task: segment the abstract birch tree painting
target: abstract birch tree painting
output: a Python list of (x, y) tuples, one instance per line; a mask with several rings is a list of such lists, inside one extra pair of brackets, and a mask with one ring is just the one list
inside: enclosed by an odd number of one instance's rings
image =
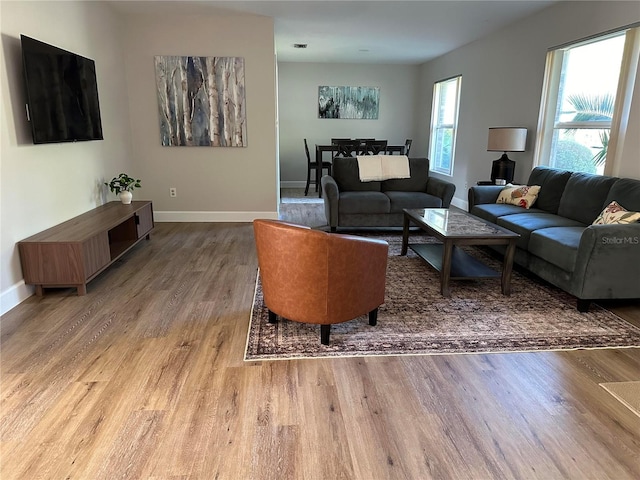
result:
[(244, 59), (240, 57), (155, 56), (156, 83), (160, 120), (161, 141), (163, 146), (207, 146), (242, 147), (247, 146), (244, 73)]
[(379, 111), (379, 87), (337, 86), (319, 86), (318, 95), (318, 118), (361, 119), (378, 119)]

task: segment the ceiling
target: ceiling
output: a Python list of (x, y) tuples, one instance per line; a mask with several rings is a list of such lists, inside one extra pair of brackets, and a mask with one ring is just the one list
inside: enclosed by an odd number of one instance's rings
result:
[[(248, 1), (165, 1), (143, 0), (139, 1), (111, 1), (117, 10), (126, 13), (151, 13), (174, 14), (205, 14), (226, 15), (249, 14), (266, 16), (274, 18), (277, 56), (280, 62), (380, 63), (411, 64), (423, 63), (476, 40), (547, 7), (556, 2), (552, 0), (526, 1), (522, 0), (476, 1), (449, 0), (445, 1), (394, 0), (380, 1), (315, 1), (295, 0), (273, 1), (268, 0)], [(307, 49), (295, 49), (293, 44), (308, 44)]]

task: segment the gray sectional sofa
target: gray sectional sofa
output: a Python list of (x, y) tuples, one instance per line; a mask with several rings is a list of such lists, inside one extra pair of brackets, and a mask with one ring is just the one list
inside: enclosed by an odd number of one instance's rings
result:
[(541, 186), (537, 200), (529, 210), (513, 205), (495, 203), (503, 186), (476, 186), (469, 189), (468, 196), (470, 213), (520, 234), (514, 261), (543, 279), (577, 297), (579, 311), (587, 311), (592, 299), (640, 299), (640, 223), (626, 224), (590, 225), (611, 201), (616, 201), (629, 211), (640, 212), (640, 180), (571, 172), (544, 167), (535, 167), (526, 184)]
[(340, 227), (398, 227), (403, 225), (403, 209), (434, 208), (448, 208), (455, 192), (455, 184), (429, 176), (429, 162), (427, 158), (409, 158), (410, 178), (367, 182), (360, 182), (357, 158), (339, 157), (333, 160), (332, 175), (326, 175), (321, 180), (326, 218), (331, 230), (335, 231)]

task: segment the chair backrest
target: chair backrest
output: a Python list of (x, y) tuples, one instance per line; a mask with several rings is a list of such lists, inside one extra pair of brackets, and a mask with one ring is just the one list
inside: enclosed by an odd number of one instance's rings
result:
[(339, 142), (351, 141), (353, 139), (349, 138), (331, 138), (331, 143), (333, 144)]
[(307, 160), (308, 165), (312, 164), (311, 163), (311, 160), (308, 146), (306, 137), (305, 139), (304, 137), (304, 142), (305, 152)]
[(298, 225), (274, 220), (256, 219), (253, 224), (263, 295), (266, 305), (271, 311), (288, 319), (310, 323), (327, 324), (350, 320), (374, 309), (384, 301), (384, 292), (388, 247), (386, 242), (347, 235), (333, 234)]
[(358, 140), (348, 139), (350, 140), (338, 140), (331, 143), (337, 148), (334, 152), (334, 157), (351, 157), (357, 155), (360, 143)]
[(388, 141), (386, 140), (370, 140), (366, 141), (363, 149), (361, 155), (375, 155), (386, 154), (387, 147)]
[(409, 156), (409, 152), (411, 147), (412, 141), (411, 139), (406, 139), (405, 143), (404, 154), (404, 155)]
[(255, 220), (253, 225), (264, 299), (269, 309), (283, 316), (287, 313), (300, 309), (299, 304), (305, 303), (310, 311), (317, 312), (326, 310), (326, 279), (328, 275), (328, 265), (322, 260), (327, 253), (325, 233), (302, 226), (275, 221)]

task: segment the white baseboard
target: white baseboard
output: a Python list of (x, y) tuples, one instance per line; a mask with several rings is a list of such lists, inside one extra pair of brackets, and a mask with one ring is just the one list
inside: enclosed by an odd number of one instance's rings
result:
[(306, 181), (281, 181), (280, 184), (280, 188), (305, 188), (306, 186)]
[(278, 213), (269, 211), (259, 212), (221, 212), (199, 211), (154, 211), (154, 221), (159, 223), (166, 222), (201, 222), (224, 223), (249, 223), (258, 218), (274, 219), (278, 219)]
[(34, 294), (35, 290), (34, 287), (26, 285), (22, 279), (21, 281), (13, 285), (1, 293), (0, 298), (0, 315), (3, 315), (16, 306)]
[(465, 211), (468, 211), (468, 201), (464, 200), (454, 197), (451, 202), (452, 205), (461, 209)]

